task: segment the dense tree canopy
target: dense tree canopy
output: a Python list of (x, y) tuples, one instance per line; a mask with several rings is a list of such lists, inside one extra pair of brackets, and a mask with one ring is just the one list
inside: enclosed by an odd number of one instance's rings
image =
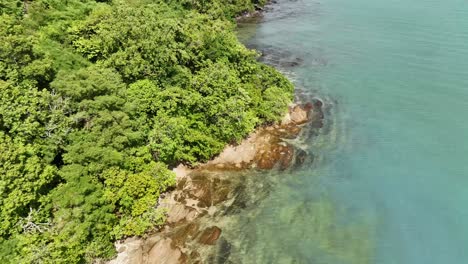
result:
[(273, 68), (258, 63), (256, 52), (247, 49), (236, 39), (232, 17), (261, 5), (266, 1), (238, 0), (233, 1), (209, 0), (66, 0), (0, 0), (0, 262), (5, 263), (81, 263), (100, 258), (107, 259), (114, 255), (113, 241), (128, 236), (142, 234), (164, 223), (164, 211), (158, 208), (158, 197), (176, 183), (170, 168), (179, 163), (192, 165), (208, 160), (221, 151), (226, 144), (239, 141), (257, 126), (276, 121), (281, 117), (292, 97), (293, 86)]

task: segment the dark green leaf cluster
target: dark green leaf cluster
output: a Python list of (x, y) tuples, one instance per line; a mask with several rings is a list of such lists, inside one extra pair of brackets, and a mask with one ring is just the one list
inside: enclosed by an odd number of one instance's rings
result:
[(40, 0), (28, 1), (0, 0), (0, 171), (0, 262), (8, 263), (80, 263), (99, 258), (107, 259), (114, 255), (113, 241), (130, 235), (140, 235), (164, 223), (165, 212), (157, 207), (160, 195), (175, 184), (174, 174), (168, 168), (179, 163), (194, 165), (212, 158), (227, 144), (239, 141), (257, 126), (277, 121), (285, 111), (291, 99), (293, 88), (289, 81), (273, 69), (256, 61), (257, 54), (241, 45), (234, 34), (231, 18), (236, 14), (253, 9), (264, 3), (241, 0), (225, 3), (219, 0), (199, 1), (116, 0), (112, 1), (78, 0)]
[(205, 14), (208, 14), (213, 17), (217, 18), (221, 17), (232, 18), (237, 15), (240, 15), (246, 12), (251, 12), (258, 8), (262, 8), (269, 0), (231, 0), (227, 1), (217, 0), (171, 0), (175, 2), (176, 2), (183, 7), (189, 9), (193, 9)]

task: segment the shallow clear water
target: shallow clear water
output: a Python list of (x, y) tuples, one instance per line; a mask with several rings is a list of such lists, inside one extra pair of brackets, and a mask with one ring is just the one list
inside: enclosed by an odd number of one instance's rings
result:
[(280, 66), (277, 60), (271, 61), (288, 74), (306, 95), (321, 97), (329, 109), (327, 127), (321, 136), (299, 143), (315, 156), (315, 161), (296, 171), (274, 175), (277, 183), (262, 201), (239, 215), (223, 232), (224, 236), (232, 243), (230, 260), (234, 263), (319, 263), (448, 264), (468, 263), (468, 3), (463, 0), (416, 0), (412, 1), (338, 0), (279, 0), (254, 30), (241, 28), (240, 35), (245, 42), (260, 49), (268, 47), (268, 51), (290, 59), (303, 58), (297, 67)]

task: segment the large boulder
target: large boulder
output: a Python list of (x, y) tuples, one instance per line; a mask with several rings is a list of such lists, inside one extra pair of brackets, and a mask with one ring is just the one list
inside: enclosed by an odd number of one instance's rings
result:
[(108, 262), (108, 264), (138, 264), (143, 263), (143, 247), (144, 241), (135, 237), (126, 239), (124, 242), (117, 242), (115, 246), (118, 253), (116, 258)]
[[(185, 262), (185, 257), (180, 250), (176, 247), (171, 246), (173, 240), (166, 238), (158, 241), (151, 249), (148, 254), (146, 264), (176, 264)], [(138, 264), (143, 262), (138, 262)]]
[(306, 103), (308, 104), (300, 105), (296, 105), (290, 108), (289, 113), (290, 118), (291, 122), (292, 122), (298, 125), (303, 124), (309, 121), (309, 113), (312, 108), (313, 107), (311, 103)]

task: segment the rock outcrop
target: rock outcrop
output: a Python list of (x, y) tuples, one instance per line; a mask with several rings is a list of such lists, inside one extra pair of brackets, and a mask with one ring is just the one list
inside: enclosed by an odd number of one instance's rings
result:
[(295, 150), (293, 146), (285, 141), (285, 139), (293, 139), (297, 137), (306, 123), (310, 122), (319, 127), (322, 125), (323, 114), (321, 109), (322, 103), (317, 100), (314, 104), (310, 103), (304, 104), (297, 104), (290, 106), (287, 114), (279, 124), (259, 128), (253, 134), (236, 146), (228, 145), (219, 156), (200, 167), (202, 168), (230, 170), (251, 168), (266, 169), (271, 169), (277, 165), (282, 169), (289, 167), (295, 154)]
[(322, 103), (318, 100), (313, 103), (292, 105), (284, 119), (278, 124), (262, 127), (236, 146), (227, 146), (219, 156), (212, 160), (195, 168), (189, 168), (181, 165), (174, 169), (177, 175), (177, 188), (160, 200), (160, 206), (166, 207), (168, 216), (166, 226), (146, 238), (131, 238), (116, 244), (118, 257), (108, 264), (135, 264), (206, 263), (213, 252), (215, 245), (223, 251), (221, 255), (227, 258), (229, 254), (230, 244), (222, 236), (222, 228), (218, 224), (213, 225), (220, 216), (234, 214), (257, 199), (261, 199), (265, 187), (259, 186), (249, 191), (255, 194), (255, 199), (244, 195), (247, 191), (241, 173), (250, 170), (258, 171), (274, 169), (284, 170), (294, 166), (302, 164), (307, 157), (307, 153), (289, 142), (299, 136), (304, 126), (315, 127), (321, 127), (323, 118)]

